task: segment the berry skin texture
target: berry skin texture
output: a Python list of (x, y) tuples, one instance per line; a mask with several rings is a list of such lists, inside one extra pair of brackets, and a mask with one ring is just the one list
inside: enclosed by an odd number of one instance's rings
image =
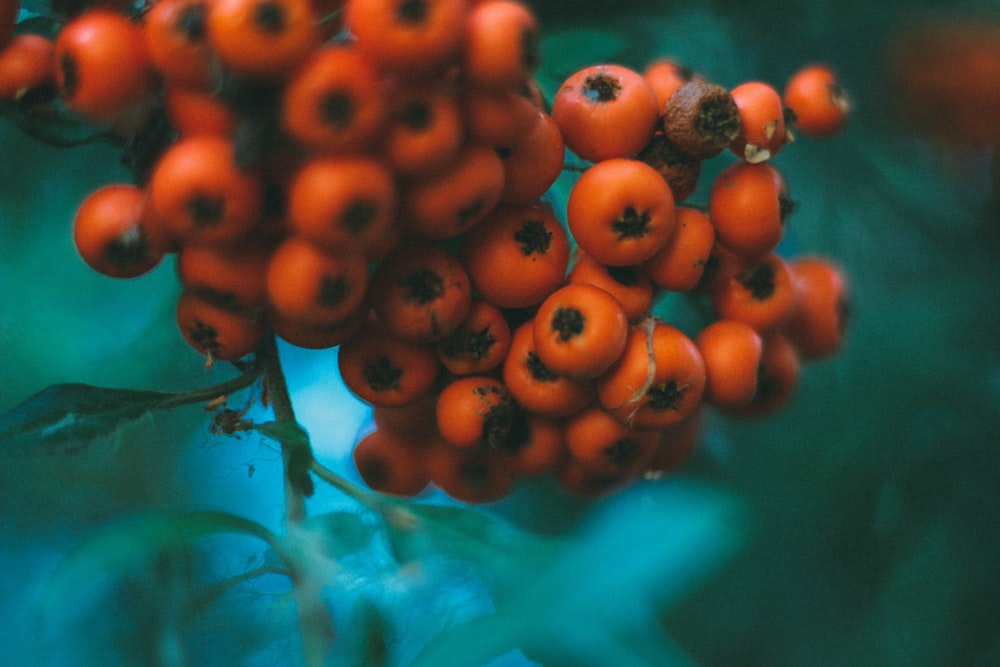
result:
[(823, 138), (831, 137), (842, 130), (849, 116), (850, 104), (845, 93), (839, 84), (837, 74), (829, 67), (822, 64), (812, 64), (800, 68), (788, 79), (782, 95), (784, 105), (794, 113), (794, 127), (802, 133), (810, 137)]
[(141, 189), (130, 185), (116, 184), (103, 187), (91, 193), (79, 207), (74, 220), (74, 241), (79, 254), (90, 267), (104, 275), (117, 278), (134, 278), (149, 272), (161, 261), (166, 251), (150, 234), (143, 216), (145, 194)]
[(424, 239), (439, 241), (454, 238), (478, 225), (497, 205), (503, 189), (504, 171), (502, 161), (493, 149), (474, 144), (466, 146), (448, 168), (429, 179), (413, 183), (401, 190), (402, 219), (407, 230)]
[(192, 347), (206, 356), (208, 365), (217, 360), (230, 361), (239, 359), (251, 353), (258, 347), (264, 332), (263, 320), (249, 317), (218, 307), (189, 291), (184, 291), (179, 298), (176, 307), (176, 318), (183, 336)]
[(283, 78), (298, 67), (318, 45), (317, 23), (309, 0), (210, 0), (205, 21), (209, 40), (223, 65), (237, 74), (252, 79), (274, 80)]
[(562, 83), (552, 102), (552, 116), (562, 133), (567, 147), (580, 158), (594, 162), (635, 155), (648, 143), (653, 134), (660, 112), (654, 91), (640, 73), (626, 67), (608, 64), (591, 66), (575, 72)]
[(437, 401), (436, 415), (439, 432), (447, 442), (456, 447), (469, 448), (485, 447), (498, 450), (515, 449), (523, 444), (527, 437), (525, 415), (502, 382), (487, 376), (465, 376), (456, 379), (442, 389)]
[(660, 439), (660, 433), (649, 431), (638, 431), (631, 429), (594, 403), (588, 408), (569, 418), (565, 427), (566, 446), (573, 460), (592, 472), (628, 479), (633, 478), (641, 472), (652, 455)]
[(421, 493), (430, 483), (429, 474), (424, 463), (424, 445), (410, 440), (401, 434), (380, 429), (376, 429), (361, 439), (354, 447), (352, 455), (355, 466), (364, 482), (372, 489), (381, 493), (405, 497), (413, 497)]
[(536, 351), (543, 364), (555, 374), (573, 378), (592, 379), (602, 374), (617, 361), (625, 347), (628, 330), (628, 322), (621, 304), (608, 292), (589, 284), (569, 284), (553, 292), (539, 307), (534, 320), (533, 328)]
[(573, 186), (567, 204), (567, 221), (570, 232), (580, 248), (599, 262), (611, 266), (626, 266), (636, 264), (649, 259), (665, 244), (673, 230), (675, 222), (675, 204), (672, 191), (657, 171), (643, 162), (624, 158), (603, 160), (587, 169)]
[(533, 12), (523, 3), (512, 0), (487, 0), (470, 8), (465, 25), (465, 44), (463, 54), (463, 73), (467, 82), (473, 86), (498, 89), (515, 87), (533, 72), (539, 62), (539, 29)]
[(108, 125), (130, 127), (137, 125), (144, 113), (144, 108), (154, 90), (153, 70), (142, 29), (123, 15), (103, 9), (94, 9), (83, 13), (65, 25), (56, 39), (54, 57), (56, 83), (61, 96), (71, 110), (95, 122)]
[(519, 140), (509, 147), (502, 147), (498, 151), (502, 158), (505, 173), (504, 186), (500, 201), (507, 204), (527, 204), (537, 201), (546, 193), (562, 172), (565, 156), (565, 144), (558, 127), (549, 115), (539, 110), (534, 123)]
[(787, 263), (775, 253), (770, 253), (761, 259), (732, 267), (726, 276), (721, 276), (711, 295), (712, 304), (719, 317), (744, 322), (761, 333), (780, 327), (792, 313), (796, 302), (796, 290), (791, 271)]
[(428, 79), (459, 60), (463, 46), (466, 5), (465, 0), (348, 0), (345, 4), (345, 25), (356, 38), (358, 46), (368, 60), (381, 70), (419, 79)]
[(445, 168), (460, 152), (464, 138), (464, 124), (458, 101), (453, 93), (428, 85), (414, 85), (393, 93), (389, 101), (389, 119), (381, 149), (381, 156), (394, 172), (407, 179), (425, 178)]
[(670, 59), (660, 59), (649, 63), (642, 73), (644, 77), (653, 89), (657, 97), (658, 109), (662, 111), (672, 94), (681, 86), (691, 81), (694, 77), (693, 71)]
[(42, 36), (31, 34), (23, 34), (13, 37), (7, 45), (0, 49), (0, 101), (18, 101), (27, 93), (51, 83), (54, 78), (53, 62), (54, 42)]
[(168, 83), (183, 86), (188, 89), (203, 91), (210, 89), (215, 73), (216, 62), (214, 52), (207, 40), (206, 27), (207, 6), (205, 0), (159, 0), (150, 7), (144, 18), (143, 31), (152, 63)]
[(801, 359), (794, 344), (781, 331), (774, 331), (763, 336), (763, 346), (758, 374), (757, 390), (752, 400), (747, 405), (726, 410), (727, 414), (743, 418), (760, 418), (773, 414), (789, 400), (797, 385), (800, 372)]
[(177, 254), (177, 274), (184, 288), (220, 307), (236, 312), (261, 315), (267, 306), (266, 274), (274, 247), (255, 239), (244, 243), (222, 246), (215, 246), (191, 244), (183, 246)]
[(800, 257), (789, 262), (796, 293), (796, 304), (789, 320), (785, 324), (783, 329), (804, 360), (817, 360), (831, 356), (841, 349), (848, 317), (848, 287), (842, 271), (836, 264), (822, 257)]
[(649, 320), (629, 331), (625, 349), (617, 363), (597, 381), (598, 398), (603, 407), (625, 425), (639, 429), (663, 429), (681, 422), (695, 410), (701, 402), (706, 381), (705, 364), (694, 342), (678, 329), (657, 320)]
[(507, 356), (511, 343), (511, 334), (510, 327), (499, 308), (481, 299), (474, 299), (466, 317), (455, 331), (446, 338), (436, 343), (435, 348), (441, 362), (450, 372), (459, 375), (483, 374), (499, 367)]
[(355, 336), (342, 344), (338, 357), (338, 366), (345, 385), (360, 399), (372, 405), (391, 407), (406, 405), (429, 393), (438, 377), (441, 367), (433, 348), (427, 345), (407, 342), (396, 337), (381, 326), (369, 324), (362, 335)]
[(390, 331), (404, 340), (415, 342), (432, 342), (441, 340), (452, 334), (462, 323), (469, 311), (472, 299), (469, 278), (458, 260), (439, 246), (426, 242), (411, 242), (400, 246), (381, 262), (373, 275), (368, 296), (378, 320)]
[(737, 407), (749, 404), (756, 392), (758, 370), (762, 352), (762, 338), (750, 325), (731, 320), (718, 320), (704, 327), (697, 335), (694, 340), (705, 363), (706, 375), (706, 384), (703, 398), (706, 403), (722, 407)]
[(762, 82), (752, 81), (738, 85), (730, 91), (739, 113), (742, 128), (738, 137), (728, 147), (737, 156), (750, 163), (763, 162), (773, 157), (788, 141), (785, 125), (783, 104), (779, 93), (770, 85)]
[(336, 324), (353, 314), (363, 302), (369, 283), (368, 268), (363, 256), (350, 253), (329, 254), (295, 235), (284, 240), (273, 253), (266, 275), (268, 297), (272, 308), (281, 317), (298, 322), (321, 326)]
[(578, 249), (573, 267), (567, 277), (567, 282), (590, 284), (605, 290), (620, 302), (628, 320), (632, 325), (647, 317), (654, 300), (654, 289), (648, 273), (640, 266), (609, 267), (601, 264)]
[(754, 164), (739, 162), (726, 167), (713, 182), (709, 197), (709, 217), (715, 229), (716, 239), (721, 245), (740, 256), (750, 258), (764, 256), (777, 246), (784, 234), (784, 215), (782, 199), (783, 180), (779, 172), (766, 163)]
[(490, 447), (465, 448), (452, 446), (438, 438), (426, 451), (426, 463), (432, 482), (449, 497), (458, 501), (473, 504), (490, 503), (504, 498), (515, 488), (517, 477), (505, 454)]
[(534, 324), (532, 320), (520, 325), (513, 334), (509, 351), (503, 363), (502, 375), (503, 381), (517, 402), (532, 414), (550, 417), (563, 417), (577, 412), (593, 401), (595, 395), (591, 382), (557, 375), (550, 370), (538, 357), (534, 339)]
[(293, 232), (332, 252), (347, 250), (368, 254), (376, 247), (393, 223), (396, 211), (396, 186), (392, 175), (381, 162), (371, 158), (358, 156), (318, 157), (308, 161), (294, 176), (287, 189), (288, 223)]
[(696, 209), (685, 207), (678, 207), (675, 214), (675, 228), (664, 247), (647, 261), (643, 265), (653, 284), (661, 289), (680, 292), (693, 290), (701, 281), (715, 244), (715, 229), (707, 215)]
[(501, 308), (520, 308), (537, 305), (562, 284), (569, 260), (570, 240), (563, 227), (551, 211), (543, 205), (500, 207), (461, 239), (461, 258), (473, 286), (484, 299)]
[(153, 170), (149, 186), (150, 199), (154, 210), (172, 236), (185, 243), (227, 243), (241, 238), (255, 226), (260, 217), (262, 205), (262, 187), (257, 177), (239, 168), (235, 163), (232, 143), (225, 139), (206, 135), (186, 138), (175, 143), (163, 154)]
[(388, 106), (381, 78), (368, 62), (354, 46), (328, 46), (316, 52), (290, 77), (281, 99), (281, 124), (291, 137), (305, 147), (320, 152), (356, 152), (368, 149), (383, 132), (388, 120)]

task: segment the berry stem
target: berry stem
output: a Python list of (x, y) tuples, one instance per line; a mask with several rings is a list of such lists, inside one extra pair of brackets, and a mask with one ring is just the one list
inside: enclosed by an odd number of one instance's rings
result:
[[(302, 641), (304, 664), (308, 667), (322, 667), (330, 653), (334, 636), (333, 622), (322, 598), (323, 581), (309, 568), (296, 559), (289, 564)], [(295, 530), (305, 517), (305, 496), (312, 491), (308, 472), (314, 460), (307, 438), (289, 437), (279, 438), (284, 466), (285, 517), (289, 530)], [(278, 424), (296, 424), (293, 406), (278, 352), (275, 335), (269, 332), (257, 353), (264, 370), (264, 382)]]

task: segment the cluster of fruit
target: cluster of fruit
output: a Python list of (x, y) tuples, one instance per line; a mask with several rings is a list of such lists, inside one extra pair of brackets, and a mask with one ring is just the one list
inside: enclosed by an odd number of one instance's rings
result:
[[(140, 10), (86, 9), (68, 18), (54, 42), (35, 35), (0, 35), (0, 98), (20, 103), (48, 87), (70, 111), (128, 138), (137, 183), (108, 185), (89, 195), (75, 216), (74, 235), (81, 257), (101, 274), (124, 278), (142, 275), (174, 252), (181, 286), (176, 319), (186, 340), (211, 360), (235, 360), (253, 352), (270, 331), (294, 345), (316, 349), (339, 346), (339, 368), (346, 387), (373, 407), (375, 429), (356, 444), (354, 461), (369, 486), (388, 493), (414, 495), (432, 483), (461, 501), (484, 502), (500, 498), (522, 477), (551, 473), (570, 490), (601, 493), (649, 472), (675, 469), (697, 440), (703, 405), (752, 416), (776, 410), (796, 383), (800, 360), (830, 356), (841, 344), (846, 286), (838, 266), (821, 257), (785, 261), (775, 252), (790, 206), (782, 176), (766, 161), (791, 140), (791, 128), (813, 135), (835, 134), (845, 120), (847, 108), (829, 68), (811, 65), (794, 75), (782, 96), (768, 84), (753, 81), (727, 91), (664, 59), (640, 73), (619, 65), (591, 66), (567, 78), (548, 107), (533, 80), (540, 32), (531, 9), (515, 0), (158, 0)], [(665, 292), (688, 292), (708, 301), (713, 314), (693, 337), (652, 314)], [(702, 162), (729, 149), (739, 158), (713, 181), (707, 207), (680, 204), (695, 190)], [(566, 148), (588, 164), (572, 186), (564, 217), (542, 198), (564, 170)]]

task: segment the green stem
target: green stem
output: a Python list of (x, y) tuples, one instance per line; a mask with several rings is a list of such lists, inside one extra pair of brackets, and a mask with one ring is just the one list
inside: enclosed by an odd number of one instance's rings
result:
[[(289, 563), (289, 574), (292, 581), (302, 641), (304, 662), (307, 667), (321, 667), (330, 653), (334, 635), (333, 623), (322, 597), (323, 584), (308, 567), (296, 559)], [(305, 517), (305, 495), (310, 492), (308, 471), (313, 458), (307, 439), (288, 437), (280, 440), (284, 470), (285, 518), (289, 531), (296, 531)], [(277, 423), (296, 424), (295, 415), (285, 376), (281, 365), (275, 335), (270, 332), (258, 352), (264, 369), (264, 381)]]

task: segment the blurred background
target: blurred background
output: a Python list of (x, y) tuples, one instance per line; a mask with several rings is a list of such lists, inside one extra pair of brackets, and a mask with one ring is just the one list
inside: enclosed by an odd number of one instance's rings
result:
[[(438, 561), (429, 550), (418, 578), (367, 541), (360, 557), (331, 558), (327, 593), (342, 645), (335, 664), (406, 664), (437, 633), (479, 617), (535, 621), (565, 658), (528, 653), (545, 664), (864, 665), (1000, 665), (1000, 231), (996, 146), (1000, 139), (1000, 31), (970, 28), (1000, 22), (999, 3), (830, 0), (619, 2), (535, 0), (545, 36), (540, 83), (551, 88), (577, 67), (611, 59), (641, 69), (652, 57), (671, 56), (727, 88), (755, 78), (780, 86), (799, 65), (819, 60), (835, 67), (854, 104), (850, 126), (830, 141), (801, 137), (774, 159), (798, 204), (781, 251), (786, 255), (825, 254), (842, 264), (851, 282), (852, 312), (846, 345), (838, 357), (805, 366), (800, 385), (785, 410), (763, 420), (742, 423), (710, 415), (699, 450), (674, 478), (639, 484), (613, 499), (587, 500), (540, 482), (482, 511), (539, 538), (519, 552), (516, 540), (492, 543), (525, 578), (547, 540), (571, 545), (545, 585), (536, 581), (524, 594), (489, 563)], [(193, 607), (191, 590), (270, 562), (259, 544), (239, 538), (214, 538), (143, 561), (93, 590), (51, 593), (46, 583), (83, 537), (145, 510), (203, 506), (230, 511), (281, 531), (280, 456), (272, 442), (251, 434), (233, 438), (210, 434), (207, 413), (196, 406), (149, 416), (80, 452), (16, 457), (0, 451), (0, 642), (4, 664), (103, 665), (298, 665), (295, 620), (284, 577), (268, 574)], [(88, 270), (73, 249), (70, 226), (74, 208), (94, 188), (127, 177), (113, 148), (101, 144), (58, 150), (26, 137), (0, 117), (0, 411), (57, 382), (174, 390), (215, 383), (233, 374), (221, 365), (209, 372), (177, 333), (172, 313), (178, 290), (171, 261), (136, 281), (113, 281)], [(354, 479), (348, 452), (369, 416), (337, 380), (336, 352), (283, 349), (298, 414), (322, 462)], [(617, 643), (567, 650), (581, 638), (551, 620), (591, 594), (605, 597), (591, 638), (613, 625)], [(309, 503), (310, 514), (353, 513), (352, 503), (323, 487)], [(453, 664), (479, 664), (475, 635), (453, 634)], [(915, 82), (947, 70), (940, 95), (914, 95)], [(995, 134), (966, 132), (968, 114), (990, 119)], [(526, 630), (503, 624), (490, 626), (500, 638), (527, 637)], [(705, 201), (712, 174), (707, 168), (691, 201)], [(534, 664), (515, 650), (495, 664)], [(497, 598), (495, 583), (508, 581), (514, 588)], [(371, 523), (351, 522), (365, 536)]]

